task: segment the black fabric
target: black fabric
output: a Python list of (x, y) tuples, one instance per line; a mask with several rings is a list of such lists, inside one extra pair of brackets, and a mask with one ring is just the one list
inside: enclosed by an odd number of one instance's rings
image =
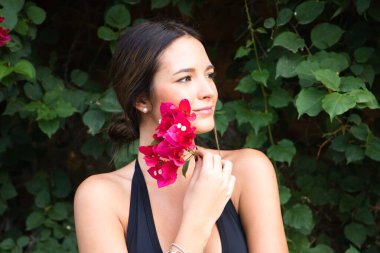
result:
[[(136, 161), (135, 170), (132, 181), (131, 197), (130, 204), (130, 210), (126, 238), (127, 247), (129, 253), (163, 253), (159, 242), (154, 223), (147, 187), (141, 169), (137, 160)], [(245, 235), (238, 215), (231, 200), (229, 200), (217, 222), (216, 222), (221, 240), (222, 249), (222, 253), (248, 253)]]

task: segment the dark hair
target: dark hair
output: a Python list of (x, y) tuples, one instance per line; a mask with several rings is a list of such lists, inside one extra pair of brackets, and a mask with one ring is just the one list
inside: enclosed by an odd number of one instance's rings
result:
[(139, 126), (140, 120), (139, 113), (134, 106), (138, 97), (144, 94), (149, 96), (152, 87), (153, 78), (158, 68), (158, 58), (167, 47), (175, 40), (183, 36), (188, 35), (200, 40), (200, 35), (194, 30), (180, 23), (172, 21), (163, 21), (159, 22), (145, 22), (131, 28), (121, 36), (111, 62), (111, 73), (112, 84), (118, 99), (123, 109), (123, 113), (114, 118), (111, 122), (108, 128), (108, 133), (112, 141), (119, 146), (130, 143), (139, 137)]

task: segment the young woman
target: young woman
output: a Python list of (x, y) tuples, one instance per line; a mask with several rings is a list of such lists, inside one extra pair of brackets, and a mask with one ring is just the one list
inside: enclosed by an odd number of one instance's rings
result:
[[(219, 152), (215, 150), (198, 147), (197, 160), (191, 159), (186, 178), (182, 176), (179, 168), (176, 183), (162, 188), (157, 188), (157, 182), (147, 172), (148, 168), (140, 152), (135, 161), (120, 169), (110, 173), (91, 176), (80, 185), (75, 195), (75, 220), (79, 249), (81, 253), (111, 252), (116, 253), (126, 252), (135, 253), (177, 252), (240, 253), (248, 252), (263, 253), (277, 253), (288, 252), (282, 221), (276, 176), (272, 164), (264, 154), (256, 150), (246, 149)], [(149, 146), (160, 118), (160, 103), (171, 102), (177, 105), (183, 99), (187, 99), (197, 119), (192, 123), (198, 134), (210, 131), (214, 128), (214, 111), (218, 95), (214, 81), (214, 67), (210, 61), (197, 33), (184, 25), (173, 22), (147, 22), (134, 27), (125, 33), (120, 40), (112, 62), (112, 75), (114, 88), (125, 113), (109, 127), (110, 138), (121, 144), (127, 144), (138, 138), (140, 146)]]

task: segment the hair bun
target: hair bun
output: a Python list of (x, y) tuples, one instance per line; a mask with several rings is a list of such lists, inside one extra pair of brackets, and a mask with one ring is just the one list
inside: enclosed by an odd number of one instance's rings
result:
[(137, 139), (139, 134), (137, 129), (133, 129), (133, 127), (131, 123), (127, 121), (127, 120), (123, 114), (117, 114), (111, 121), (108, 127), (107, 131), (110, 138), (112, 142), (114, 142), (117, 146), (121, 146), (122, 145), (127, 144)]

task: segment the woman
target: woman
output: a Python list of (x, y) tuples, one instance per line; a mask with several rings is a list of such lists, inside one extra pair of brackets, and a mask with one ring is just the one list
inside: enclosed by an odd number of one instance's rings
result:
[[(80, 253), (111, 252), (139, 252), (143, 253), (158, 252), (211, 252), (252, 252), (279, 253), (288, 251), (282, 221), (276, 177), (272, 164), (265, 155), (258, 151), (249, 149), (226, 151), (217, 151), (198, 147), (197, 155), (198, 159), (191, 159), (186, 178), (180, 175), (182, 170), (178, 169), (178, 177), (175, 183), (163, 188), (158, 188), (156, 181), (148, 174), (142, 153), (138, 154), (137, 160), (114, 172), (91, 176), (80, 185), (75, 195), (75, 219), (79, 249)], [(112, 66), (112, 75), (114, 88), (125, 114), (109, 127), (109, 136), (120, 144), (127, 144), (138, 138), (141, 147), (150, 144), (160, 117), (160, 103), (171, 102), (177, 105), (183, 98), (189, 100), (192, 110), (196, 115), (196, 120), (192, 123), (196, 128), (198, 134), (210, 131), (214, 128), (213, 115), (218, 95), (214, 81), (214, 69), (196, 32), (189, 28), (175, 22), (163, 22), (153, 23), (147, 22), (132, 28), (122, 36), (114, 56)]]

